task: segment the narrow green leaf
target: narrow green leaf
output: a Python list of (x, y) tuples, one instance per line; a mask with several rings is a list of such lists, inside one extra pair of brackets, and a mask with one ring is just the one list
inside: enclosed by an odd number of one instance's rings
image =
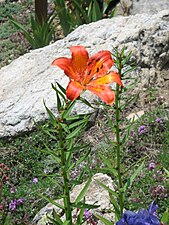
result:
[[(138, 68), (137, 64), (136, 66), (132, 66), (132, 67), (126, 70), (122, 73), (122, 77), (123, 76), (127, 74), (130, 73)], [(125, 80), (125, 77), (124, 78)]]
[(61, 224), (55, 219), (54, 219), (47, 214), (46, 215), (46, 216), (49, 221), (47, 222), (51, 221), (49, 222), (52, 222), (52, 225), (59, 225), (63, 224), (63, 221)]
[[(61, 91), (56, 88), (52, 83), (51, 86), (52, 84), (52, 89), (56, 91), (55, 92), (63, 98), (64, 102), (66, 102), (65, 93), (63, 93), (62, 89)], [(57, 85), (59, 84), (57, 83), (56, 81)], [(65, 90), (64, 87), (63, 89)]]
[(55, 150), (51, 150), (46, 144), (47, 143), (44, 143), (46, 150), (45, 149), (41, 149), (40, 151), (48, 154), (52, 155), (52, 156), (58, 164), (59, 163), (61, 162), (60, 156), (59, 158), (58, 155), (53, 151)]
[(73, 138), (79, 134), (79, 133), (85, 125), (86, 124), (82, 124), (82, 125), (78, 127), (74, 130), (68, 135), (67, 134), (66, 139), (70, 139)]
[(83, 156), (82, 156), (74, 163), (70, 166), (70, 170), (71, 170), (76, 167), (87, 158), (91, 151), (90, 149), (88, 152), (87, 150), (87, 153)]
[(89, 118), (88, 117), (84, 117), (86, 118), (82, 119), (70, 124), (69, 127), (69, 129), (71, 129), (80, 125), (85, 124), (88, 122)]
[(63, 113), (62, 116), (61, 114), (62, 119), (66, 119), (70, 114), (76, 102), (76, 100), (71, 102), (70, 102), (67, 108)]
[(120, 207), (118, 203), (116, 198), (111, 194), (110, 195), (110, 200), (113, 205), (115, 212), (115, 214), (118, 218), (118, 220), (121, 214), (120, 211)]
[[(124, 54), (127, 49), (127, 48), (128, 47), (124, 46), (121, 51), (121, 57), (124, 57)], [(128, 57), (129, 59), (131, 56), (131, 51), (126, 58)], [(125, 63), (124, 62), (124, 64), (125, 64)]]
[(58, 122), (59, 125), (63, 128), (66, 133), (70, 133), (70, 131), (67, 125), (68, 124), (66, 124), (62, 122)]
[(132, 98), (127, 99), (125, 103), (122, 105), (121, 104), (121, 109), (124, 109), (125, 108), (133, 102), (135, 102), (137, 99), (139, 95), (140, 94), (135, 94), (137, 95), (130, 97)]
[(55, 115), (51, 112), (47, 106), (46, 107), (45, 101), (43, 101), (45, 108), (49, 116), (50, 120), (51, 121), (53, 126), (56, 127), (56, 123), (57, 125), (56, 120), (56, 119)]
[(86, 105), (89, 106), (89, 107), (97, 110), (99, 108), (92, 106), (92, 104), (84, 98), (82, 97), (78, 97), (80, 98), (76, 99), (82, 102)]
[(60, 214), (59, 216), (53, 208), (52, 216), (53, 214), (53, 219), (57, 221), (58, 225), (62, 225), (63, 223), (63, 222), (60, 217)]
[(146, 161), (144, 160), (148, 157), (146, 156), (142, 158), (141, 158), (130, 166), (128, 167), (127, 168), (123, 173), (123, 176), (126, 176), (127, 173), (132, 170), (135, 166), (140, 164), (141, 162)]
[(78, 204), (85, 195), (88, 188), (91, 182), (91, 176), (86, 183), (81, 191), (77, 197), (75, 201), (75, 204)]
[(97, 0), (94, 0), (93, 4), (92, 15), (92, 22), (98, 21), (98, 20), (102, 19), (102, 14), (100, 10), (99, 4), (98, 4)]
[(66, 95), (66, 89), (62, 87), (64, 86), (61, 85), (57, 82), (56, 81), (57, 85), (64, 95)]
[(49, 132), (49, 130), (43, 128), (42, 131), (46, 134), (50, 136), (53, 140), (57, 140), (57, 137), (53, 135)]
[(13, 17), (9, 16), (10, 21), (17, 29), (21, 30), (21, 31), (24, 36), (32, 46), (33, 48), (34, 46), (34, 41), (30, 34), (24, 27), (25, 26), (23, 26), (12, 18)]
[[(76, 8), (77, 10), (78, 8), (78, 11), (82, 14), (85, 21), (87, 22), (88, 21), (87, 16), (84, 9), (82, 8), (81, 4), (79, 4), (76, 0), (72, 0), (74, 5)], [(79, 15), (80, 15), (80, 14), (79, 13)], [(80, 20), (80, 17), (79, 18)]]
[(163, 214), (161, 219), (161, 223), (162, 222), (167, 225), (169, 224), (169, 207)]
[(114, 223), (113, 222), (108, 220), (100, 215), (96, 214), (93, 215), (100, 220), (103, 224), (108, 225), (114, 225)]
[(94, 209), (100, 207), (100, 205), (97, 205), (87, 204), (83, 202), (79, 202), (76, 204), (77, 203), (73, 203), (71, 204), (73, 208), (86, 209)]
[(64, 221), (63, 225), (69, 225), (70, 224), (70, 220), (65, 220), (67, 221)]
[(124, 191), (125, 193), (126, 191), (132, 184), (137, 175), (140, 173), (144, 165), (144, 160), (141, 165), (136, 169), (132, 175), (124, 185), (123, 189)]
[(39, 196), (52, 204), (63, 210), (64, 210), (64, 206), (49, 198), (43, 195), (39, 194)]
[(165, 172), (167, 175), (168, 178), (169, 176), (169, 170), (168, 170), (164, 168), (163, 168)]
[(121, 142), (121, 144), (122, 146), (125, 142), (126, 144), (126, 140), (127, 141), (130, 134), (130, 131), (132, 127), (134, 120), (134, 116), (133, 118), (130, 125), (127, 127), (127, 131), (123, 138)]
[(110, 193), (108, 194), (111, 194), (115, 196), (117, 198), (118, 198), (118, 194), (114, 191), (112, 190), (108, 187), (98, 180), (95, 179), (96, 182), (102, 187)]
[(102, 155), (100, 155), (100, 157), (103, 161), (105, 164), (116, 178), (117, 175), (117, 171), (112, 164), (112, 162)]
[(82, 222), (84, 215), (84, 208), (81, 208), (76, 221), (76, 225), (78, 225), (82, 224)]

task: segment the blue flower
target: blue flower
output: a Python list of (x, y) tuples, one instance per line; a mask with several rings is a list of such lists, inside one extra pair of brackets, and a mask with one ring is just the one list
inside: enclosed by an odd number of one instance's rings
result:
[(142, 209), (141, 209), (137, 212), (133, 212), (129, 210), (123, 213), (122, 218), (115, 224), (118, 225), (160, 225), (160, 222), (156, 214), (156, 211), (158, 207), (157, 205), (154, 205), (154, 202), (152, 202), (149, 207), (148, 210)]

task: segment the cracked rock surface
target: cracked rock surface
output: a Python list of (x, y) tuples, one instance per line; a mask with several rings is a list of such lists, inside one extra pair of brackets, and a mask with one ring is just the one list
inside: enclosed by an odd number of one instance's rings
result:
[[(124, 17), (120, 16), (109, 19), (104, 19), (100, 21), (79, 27), (73, 32), (63, 39), (55, 42), (55, 43), (46, 47), (32, 51), (24, 55), (13, 61), (10, 65), (3, 67), (0, 71), (0, 137), (15, 135), (21, 132), (32, 129), (35, 120), (37, 122), (45, 120), (47, 117), (43, 103), (43, 98), (47, 106), (57, 114), (55, 93), (51, 87), (51, 83), (58, 82), (65, 87), (68, 85), (68, 79), (59, 68), (51, 67), (51, 62), (56, 58), (61, 56), (70, 57), (69, 47), (75, 45), (82, 45), (86, 47), (90, 55), (100, 50), (108, 50), (113, 51), (113, 47), (117, 47), (120, 49), (124, 46), (128, 47), (128, 51), (133, 51), (133, 56), (139, 64), (139, 72), (132, 74), (140, 80), (139, 88), (143, 93), (143, 90), (150, 87), (157, 88), (164, 93), (164, 96), (168, 96), (169, 82), (169, 10), (165, 10), (153, 15), (143, 14), (133, 15)], [(75, 108), (75, 112), (85, 112), (89, 110), (86, 106), (79, 104)], [(95, 97), (86, 92), (86, 96), (91, 99)]]

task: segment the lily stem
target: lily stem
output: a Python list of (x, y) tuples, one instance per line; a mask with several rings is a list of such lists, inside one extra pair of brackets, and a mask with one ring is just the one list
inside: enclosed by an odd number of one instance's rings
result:
[(63, 130), (63, 129), (60, 125), (59, 128), (59, 143), (61, 151), (61, 155), (62, 173), (64, 186), (63, 184), (64, 189), (63, 192), (64, 198), (63, 196), (64, 201), (64, 205), (65, 211), (66, 220), (69, 221), (68, 225), (72, 225), (72, 211), (70, 198), (69, 181), (69, 176), (67, 168), (66, 151), (66, 147), (64, 143)]

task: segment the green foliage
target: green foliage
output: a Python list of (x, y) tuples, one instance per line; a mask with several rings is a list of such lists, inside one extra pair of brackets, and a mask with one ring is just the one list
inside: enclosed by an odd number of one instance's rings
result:
[(16, 32), (16, 28), (11, 25), (9, 21), (8, 21), (1, 26), (0, 27), (0, 39), (6, 39), (7, 38), (15, 32)]
[[(74, 0), (70, 2), (67, 3), (66, 1), (62, 0), (54, 0), (55, 5), (58, 16), (60, 20), (61, 25), (65, 35), (66, 35), (72, 31), (78, 26), (84, 24), (86, 24), (97, 21), (103, 18), (103, 16), (108, 6), (111, 1), (104, 1), (102, 7), (100, 7), (97, 0), (88, 1), (84, 0), (79, 0), (81, 1)], [(113, 16), (113, 13), (108, 16)]]
[(21, 13), (21, 12), (23, 8), (22, 4), (18, 3), (12, 4), (14, 3), (9, 3), (7, 4), (1, 4), (0, 11), (0, 21), (4, 21), (6, 20), (8, 16), (13, 15), (17, 15), (15, 14)]
[(3, 4), (1, 4), (0, 9), (0, 18), (1, 22), (0, 29), (0, 40), (1, 38), (0, 45), (0, 68), (10, 63), (12, 60), (25, 53), (30, 46), (28, 44), (22, 36), (17, 30), (9, 21), (8, 16), (13, 16), (19, 21), (20, 21), (22, 16), (22, 22), (26, 27), (27, 25), (27, 17), (32, 9), (32, 5), (32, 1), (23, 1), (22, 4), (19, 2), (12, 2), (12, 3), (8, 1), (7, 3)]
[[(9, 224), (23, 224), (23, 216), (29, 217), (26, 219), (31, 221), (35, 215), (47, 202), (46, 200), (42, 199), (37, 195), (42, 194), (48, 194), (48, 197), (59, 195), (61, 191), (61, 187), (51, 190), (50, 187), (55, 187), (56, 185), (50, 178), (52, 176), (53, 171), (57, 171), (58, 169), (57, 165), (53, 163), (53, 161), (49, 155), (39, 150), (45, 148), (44, 142), (49, 144), (51, 149), (55, 148), (55, 142), (40, 130), (33, 131), (35, 132), (24, 134), (23, 136), (9, 139), (7, 140), (0, 140), (0, 162), (5, 164), (10, 167), (9, 179), (8, 183), (4, 184), (2, 192), (2, 202), (5, 202), (5, 209), (9, 218), (13, 221)], [(14, 212), (9, 210), (9, 206), (7, 200), (9, 202), (14, 199), (18, 199), (21, 198), (25, 198), (24, 207), (20, 207)], [(38, 177), (38, 183), (34, 184), (32, 181), (34, 177)], [(12, 193), (10, 188), (16, 188), (16, 192)], [(49, 126), (47, 122), (43, 127)], [(24, 223), (29, 225), (28, 221)]]
[(10, 16), (9, 17), (10, 21), (17, 29), (21, 31), (21, 32), (27, 40), (33, 49), (44, 47), (44, 46), (49, 45), (50, 41), (54, 39), (55, 29), (53, 25), (52, 24), (55, 17), (55, 15), (52, 15), (52, 14), (48, 16), (47, 20), (42, 23), (44, 24), (41, 24), (35, 20), (33, 16), (31, 15), (30, 21), (31, 33), (21, 24), (16, 21)]
[[(134, 184), (129, 190), (126, 200), (126, 206), (132, 210), (136, 210), (140, 207), (145, 208), (151, 201), (155, 200), (159, 207), (159, 212), (160, 214), (166, 210), (168, 203), (168, 196), (167, 191), (169, 187), (167, 174), (164, 169), (169, 167), (169, 156), (168, 147), (169, 149), (168, 137), (169, 123), (168, 121), (169, 115), (167, 111), (163, 109), (155, 109), (151, 112), (147, 113), (137, 120), (132, 130), (125, 147), (124, 152), (125, 150), (124, 158), (125, 166), (132, 162), (136, 161), (142, 157), (146, 157), (146, 161), (145, 165), (142, 170), (139, 177)], [(141, 135), (138, 131), (140, 126), (146, 126), (146, 132)], [(155, 163), (156, 167), (152, 172), (148, 168), (151, 162)], [(130, 177), (134, 172), (131, 168), (130, 173)], [(157, 118), (159, 118), (161, 122), (157, 122)]]

